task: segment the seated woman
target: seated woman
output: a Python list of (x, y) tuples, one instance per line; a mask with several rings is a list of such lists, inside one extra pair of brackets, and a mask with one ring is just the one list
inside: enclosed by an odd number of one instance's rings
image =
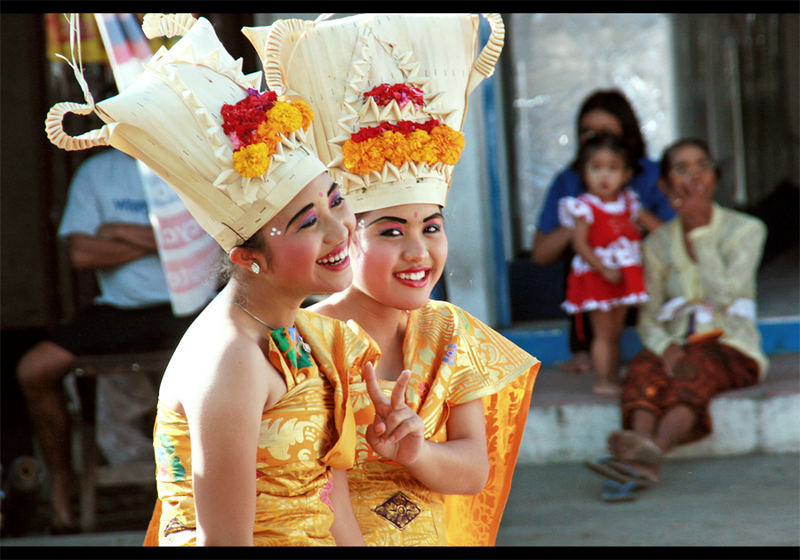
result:
[(766, 227), (760, 220), (718, 205), (713, 200), (719, 177), (719, 171), (705, 142), (695, 139), (683, 139), (666, 148), (662, 159), (660, 185), (678, 216), (649, 235), (642, 244), (645, 280), (650, 299), (640, 310), (638, 332), (644, 347), (631, 361), (624, 381), (621, 404), (623, 430), (615, 431), (607, 439), (612, 458), (586, 464), (596, 472), (625, 486), (609, 490), (606, 499), (631, 498), (630, 490), (657, 482), (663, 455), (678, 445), (693, 442), (709, 435), (713, 429), (708, 404), (719, 392), (753, 385), (764, 378), (769, 363), (761, 348), (760, 334), (756, 324), (756, 276), (766, 236)]

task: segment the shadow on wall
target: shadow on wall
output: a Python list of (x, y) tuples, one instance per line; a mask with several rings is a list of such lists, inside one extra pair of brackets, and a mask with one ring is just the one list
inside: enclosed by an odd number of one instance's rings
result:
[(783, 181), (766, 197), (757, 204), (743, 209), (743, 211), (760, 219), (767, 225), (768, 233), (761, 264), (762, 267), (781, 254), (800, 245), (800, 189), (797, 184), (787, 181)]

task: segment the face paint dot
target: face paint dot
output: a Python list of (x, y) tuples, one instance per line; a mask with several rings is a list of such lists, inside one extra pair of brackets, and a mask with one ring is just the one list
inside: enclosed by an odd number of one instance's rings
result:
[(320, 197), (324, 197), (324, 193), (323, 192), (319, 192), (318, 195)]
[(414, 218), (418, 218), (418, 212), (414, 212)]

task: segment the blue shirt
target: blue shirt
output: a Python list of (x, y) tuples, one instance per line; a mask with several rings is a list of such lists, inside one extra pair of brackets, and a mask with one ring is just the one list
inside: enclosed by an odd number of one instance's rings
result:
[[(150, 225), (148, 207), (138, 168), (135, 159), (115, 149), (110, 149), (88, 159), (80, 166), (71, 183), (65, 212), (60, 225), (58, 235), (64, 238), (74, 233), (94, 234), (101, 224), (108, 222), (119, 222), (146, 225)], [(95, 271), (101, 294), (94, 301), (100, 304), (107, 304), (123, 308), (137, 308), (170, 302), (166, 279), (158, 254), (153, 253), (117, 267)]]
[[(576, 197), (586, 192), (583, 182), (579, 174), (569, 166), (557, 175), (549, 188), (539, 216), (537, 229), (543, 233), (549, 233), (559, 227), (558, 210), (559, 200), (564, 197)], [(639, 162), (642, 171), (634, 176), (628, 186), (638, 194), (643, 207), (665, 221), (672, 219), (675, 215), (666, 197), (659, 188), (657, 182), (660, 171), (658, 163), (643, 157)]]

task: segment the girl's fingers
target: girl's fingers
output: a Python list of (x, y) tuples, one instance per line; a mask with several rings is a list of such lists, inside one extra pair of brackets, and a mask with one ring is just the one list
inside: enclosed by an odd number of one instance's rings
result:
[(378, 437), (384, 434), (386, 430), (386, 424), (377, 418), (374, 423), (369, 426), (368, 428), (374, 436)]
[(362, 371), (362, 376), (365, 382), (368, 394), (377, 411), (378, 407), (382, 405), (384, 407), (390, 404), (390, 402), (383, 394), (377, 382), (377, 378), (371, 362), (367, 362)]
[(391, 401), (392, 409), (396, 411), (406, 407), (405, 394), (411, 374), (410, 370), (403, 370), (396, 383), (391, 395)]
[(383, 437), (388, 438), (388, 441), (393, 443), (401, 440), (405, 437), (414, 434), (414, 432), (419, 432), (418, 436), (422, 438), (421, 427), (417, 422), (416, 415), (405, 419), (394, 428), (388, 436), (384, 435)]

